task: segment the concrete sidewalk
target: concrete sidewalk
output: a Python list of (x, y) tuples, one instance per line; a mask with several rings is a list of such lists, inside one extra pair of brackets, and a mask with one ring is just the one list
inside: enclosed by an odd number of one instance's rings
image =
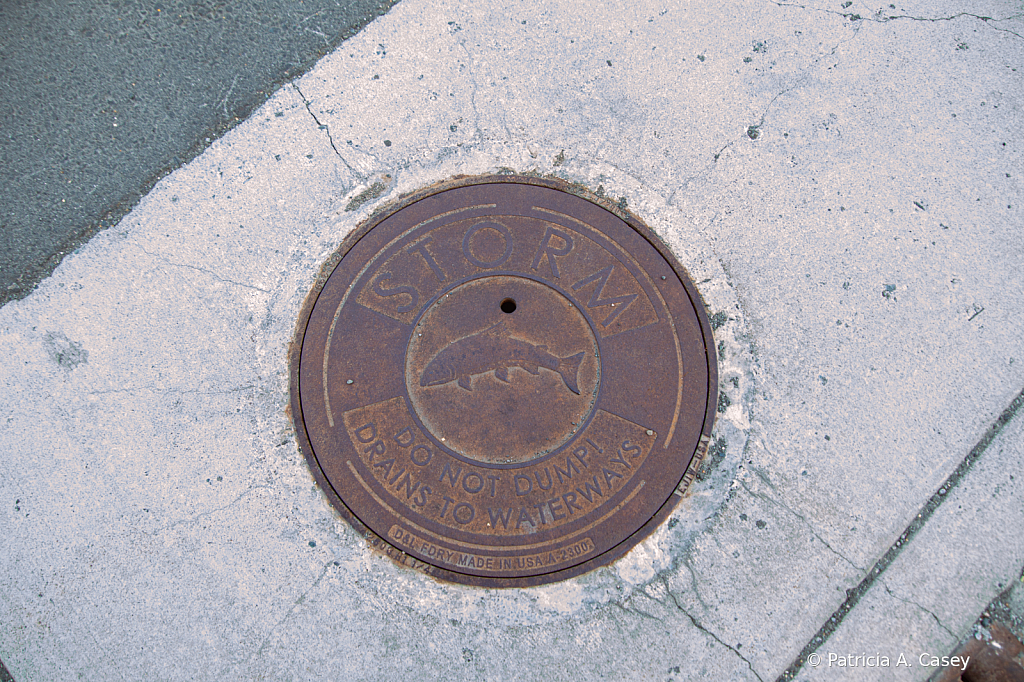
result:
[[(1024, 10), (1020, 3), (705, 2), (575, 3), (403, 0), (185, 167), (162, 180), (128, 217), (69, 256), (35, 293), (0, 310), (0, 656), (15, 679), (392, 679), (400, 675), (460, 679), (773, 680), (925, 680), (936, 671), (921, 654), (948, 655), (991, 599), (1021, 579), (1024, 562), (1024, 277), (1024, 137)], [(322, 262), (372, 209), (437, 179), (504, 170), (557, 175), (624, 201), (674, 249), (697, 283), (716, 323), (722, 399), (708, 468), (669, 522), (617, 564), (541, 589), (492, 590), (441, 584), (377, 555), (329, 508), (297, 448), (289, 416), (287, 351), (300, 306)], [(808, 654), (886, 655), (890, 668), (802, 664)]]

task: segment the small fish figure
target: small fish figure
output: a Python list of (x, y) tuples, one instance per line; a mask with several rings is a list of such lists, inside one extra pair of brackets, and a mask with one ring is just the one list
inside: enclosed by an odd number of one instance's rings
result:
[(424, 387), (442, 385), (454, 380), (465, 390), (472, 390), (472, 376), (493, 370), (495, 377), (504, 382), (509, 383), (508, 372), (510, 367), (519, 367), (534, 375), (538, 375), (541, 367), (559, 373), (567, 388), (575, 394), (580, 394), (577, 381), (579, 367), (585, 352), (580, 352), (570, 357), (560, 358), (548, 352), (546, 345), (534, 345), (522, 340), (509, 336), (502, 321), (490, 327), (453, 343), (438, 353), (425, 368), (419, 384)]

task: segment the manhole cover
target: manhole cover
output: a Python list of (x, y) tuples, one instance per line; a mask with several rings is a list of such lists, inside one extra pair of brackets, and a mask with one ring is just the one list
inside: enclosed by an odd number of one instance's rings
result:
[(338, 510), (376, 545), (396, 559), (444, 579), (486, 586), (534, 585), (563, 579), (617, 559), (661, 523), (689, 484), (706, 449), (717, 396), (716, 352), (703, 304), (687, 274), (645, 225), (621, 212), (619, 216), (560, 181), (511, 176), (460, 179), (411, 197), (371, 220), (347, 238), (308, 297), (299, 322), (291, 368), (292, 409), (301, 446), (316, 477)]

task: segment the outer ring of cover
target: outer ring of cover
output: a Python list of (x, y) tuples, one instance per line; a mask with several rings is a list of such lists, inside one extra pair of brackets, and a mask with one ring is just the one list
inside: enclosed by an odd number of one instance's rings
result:
[(344, 239), (338, 249), (322, 266), (300, 310), (294, 339), (289, 349), (291, 412), (297, 441), (318, 484), (333, 506), (357, 532), (364, 536), (370, 545), (401, 565), (417, 569), (440, 580), (487, 588), (529, 587), (557, 582), (583, 574), (612, 563), (646, 538), (667, 519), (682, 497), (673, 493), (646, 522), (612, 548), (583, 562), (554, 572), (515, 578), (501, 578), (472, 575), (448, 570), (419, 560), (391, 544), (365, 525), (337, 494), (318, 463), (305, 426), (299, 392), (299, 372), (302, 346), (309, 319), (321, 292), (331, 274), (356, 243), (384, 220), (422, 199), (455, 188), (487, 184), (510, 183), (544, 187), (584, 199), (611, 213), (627, 224), (647, 241), (673, 270), (688, 296), (699, 322), (703, 338), (708, 375), (708, 390), (701, 436), (680, 481), (693, 479), (706, 453), (715, 419), (718, 396), (717, 354), (711, 326), (703, 300), (688, 273), (658, 236), (637, 217), (606, 197), (600, 197), (581, 185), (573, 184), (559, 178), (510, 174), (456, 176), (403, 196), (396, 201), (378, 208)]

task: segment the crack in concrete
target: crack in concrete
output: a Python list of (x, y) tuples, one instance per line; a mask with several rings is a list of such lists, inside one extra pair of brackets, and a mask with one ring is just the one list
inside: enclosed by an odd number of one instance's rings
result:
[(677, 193), (688, 190), (689, 183), (706, 182), (707, 178), (714, 170), (721, 155), (729, 148), (733, 146), (735, 140), (727, 142), (714, 153), (711, 161), (707, 162), (703, 168), (697, 172), (684, 178), (678, 183), (676, 187), (666, 199), (666, 203), (671, 206), (676, 206), (675, 199)]
[[(470, 95), (470, 103), (474, 116), (474, 120), (473, 125), (477, 138), (481, 142), (486, 142), (487, 138), (481, 127), (482, 116), (478, 107), (477, 100), (477, 96), (481, 89), (480, 83), (477, 78), (477, 71), (471, 66), (473, 55), (465, 43), (465, 38), (462, 38), (455, 43), (464, 51), (468, 62), (467, 67), (470, 71), (469, 76), (472, 83), (472, 87)], [(515, 138), (512, 135), (507, 126), (505, 119), (503, 117), (502, 121), (506, 134), (506, 139), (512, 142)]]
[(769, 102), (766, 106), (762, 114), (756, 127), (759, 129), (764, 126), (765, 120), (771, 108), (780, 97), (793, 91), (800, 87), (804, 84), (800, 82), (785, 89), (776, 94)]
[(307, 111), (313, 119), (319, 129), (325, 132), (332, 148), (338, 157), (344, 161), (344, 159), (337, 148), (334, 142), (328, 126), (325, 124), (321, 123), (311, 108), (311, 104), (301, 91), (297, 84), (293, 83), (292, 86), (300, 96)]
[[(988, 22), (985, 23), (994, 30), (1001, 32), (1009, 33), (1014, 36), (1020, 38), (1024, 39), (1024, 35), (1021, 34), (1014, 31), (996, 26), (994, 26)], [(1013, 19), (1020, 18), (1024, 15), (1014, 15), (1005, 19), (994, 19), (991, 21), (1004, 21), (1008, 19)]]
[[(723, 145), (714, 154), (711, 161), (706, 164), (701, 170), (681, 180), (677, 186), (667, 198), (666, 203), (674, 206), (675, 195), (692, 182), (705, 181), (707, 176), (713, 171), (723, 153), (735, 144), (737, 140), (731, 140)], [(756, 125), (748, 127), (745, 134), (749, 137), (751, 130), (757, 130), (759, 135), (760, 128), (764, 127), (766, 118), (770, 109), (780, 97), (801, 87), (805, 78), (801, 78), (799, 82), (777, 93), (767, 104)]]
[[(803, 523), (817, 540), (822, 543), (825, 547), (838, 557), (842, 559), (857, 571), (862, 572), (866, 570), (865, 567), (859, 566), (830, 545), (827, 541), (823, 539), (806, 518), (780, 500), (774, 498), (763, 493), (753, 491), (741, 480), (737, 478), (736, 480), (745, 491), (752, 496), (780, 507), (784, 509)], [(755, 472), (760, 476), (759, 472)]]
[(270, 629), (261, 644), (249, 658), (261, 655), (269, 644), (271, 638), (278, 629), (291, 615), (297, 607), (304, 603), (307, 596), (312, 590), (316, 588), (325, 576), (332, 564), (337, 563), (333, 558), (325, 563), (319, 574), (313, 582), (295, 601), (284, 615)]
[(884, 14), (883, 10), (879, 10), (875, 15), (862, 15), (857, 13), (810, 7), (796, 3), (788, 3), (775, 0), (768, 0), (773, 4), (782, 7), (793, 7), (843, 17), (855, 22), (864, 21), (875, 23), (887, 23), (898, 20), (908, 20), (926, 22), (941, 22), (952, 21), (962, 17), (978, 19), (994, 30), (1009, 33), (1019, 38), (1024, 38), (1022, 35), (1010, 30), (991, 25), (990, 22), (1001, 22), (1024, 17), (1024, 14), (1015, 14), (1002, 18), (998, 18), (966, 12), (959, 12), (948, 16), (938, 17), (926, 17), (907, 15)]
[(1010, 420), (1015, 417), (1024, 405), (1024, 390), (1020, 391), (994, 422), (952, 473), (944, 481), (906, 528), (884, 554), (871, 568), (857, 586), (848, 590), (846, 599), (804, 647), (787, 669), (781, 673), (775, 682), (787, 682), (794, 679), (810, 655), (822, 646), (885, 571), (889, 568), (911, 539), (920, 531), (935, 512), (951, 495), (953, 488), (957, 487)]
[[(705, 602), (700, 593), (696, 573), (692, 566), (689, 564), (688, 554), (683, 556), (680, 563), (685, 566), (690, 576), (690, 585), (694, 595), (699, 603), (707, 610), (710, 606)], [(707, 519), (702, 520), (707, 522)]]
[(263, 489), (270, 489), (270, 485), (261, 485), (257, 486), (251, 486), (245, 490), (230, 502), (222, 506), (202, 512), (184, 519), (175, 522), (167, 526), (159, 528), (147, 534), (153, 537), (182, 525), (187, 525), (196, 523), (203, 518), (225, 510), (236, 504), (243, 498), (250, 493), (256, 490)]
[(301, 98), (308, 113), (312, 117), (318, 128), (326, 133), (330, 145), (332, 149), (345, 166), (360, 180), (365, 179), (365, 176), (352, 167), (340, 152), (335, 144), (328, 125), (321, 123), (311, 108), (311, 103), (304, 95), (296, 83), (292, 83), (291, 85)]
[(722, 646), (726, 648), (733, 653), (744, 662), (759, 681), (764, 682), (763, 679), (753, 666), (750, 660), (743, 656), (738, 649), (725, 642), (714, 633), (700, 624), (696, 618), (692, 615), (681, 605), (676, 596), (670, 589), (666, 578), (663, 575), (660, 580), (665, 589), (666, 595), (670, 598), (677, 609), (690, 620), (693, 626), (713, 639)]
[(882, 585), (886, 592), (893, 598), (904, 603), (910, 604), (924, 612), (932, 616), (932, 617), (940, 627), (950, 635), (954, 642), (958, 639), (949, 628), (944, 625), (935, 613), (913, 600), (908, 598), (903, 598), (894, 593), (887, 584), (883, 580)]
[[(797, 77), (797, 83), (780, 91), (769, 101), (761, 115), (757, 124), (748, 127), (745, 133), (750, 139), (755, 139), (760, 136), (760, 129), (764, 127), (767, 116), (771, 108), (780, 97), (801, 88), (806, 80), (806, 71)], [(680, 186), (685, 186), (689, 183), (704, 179), (714, 168), (722, 155), (735, 144), (737, 140), (731, 140), (723, 145), (714, 154), (711, 161), (703, 169), (681, 181)], [(834, 55), (840, 46), (855, 39), (859, 32), (859, 26), (853, 26), (854, 35), (836, 44), (829, 49), (828, 56)], [(796, 7), (824, 12), (828, 10), (818, 10), (801, 5), (777, 2), (776, 0), (768, 0), (774, 4), (784, 7)], [(676, 190), (668, 197), (668, 203), (673, 206)], [(814, 58), (813, 64), (816, 64), (827, 54), (823, 53)], [(828, 12), (841, 14), (833, 11)]]
[[(998, 31), (1010, 33), (1019, 38), (1024, 38), (1022, 35), (1010, 30), (991, 25), (990, 22), (998, 22), (1007, 21), (1024, 17), (1024, 14), (1016, 14), (1006, 17), (998, 18), (975, 14), (967, 12), (960, 12), (958, 13), (944, 17), (921, 17), (909, 15), (903, 15), (877, 16), (874, 18), (867, 18), (861, 17), (862, 20), (871, 21), (875, 23), (887, 23), (891, 21), (903, 19), (926, 22), (939, 22), (952, 21), (962, 17), (973, 18), (981, 21), (991, 28)], [(858, 16), (845, 14), (842, 16)]]
[(222, 282), (258, 291), (269, 294), (271, 291), (257, 286), (236, 281), (225, 278), (210, 270), (200, 267), (183, 263), (174, 262), (161, 254), (149, 251), (140, 245), (135, 245), (141, 250), (148, 255), (161, 261), (171, 266), (185, 268), (206, 274)]
[(664, 619), (656, 617), (652, 614), (633, 608), (628, 607), (621, 603), (617, 602), (613, 602), (612, 605), (625, 613), (652, 620), (664, 624)]
[[(117, 655), (113, 652), (109, 651), (109, 649), (102, 646), (96, 634), (96, 629), (92, 627), (87, 627), (86, 629), (95, 646), (94, 652), (103, 652), (109, 655)], [(123, 682), (127, 682), (128, 679), (120, 666), (117, 669), (118, 676)], [(86, 600), (92, 605), (94, 614), (99, 608), (99, 604), (93, 599)], [(14, 682), (12, 677), (9, 682)], [(2, 667), (2, 662), (0, 662), (0, 667)]]
[[(806, 78), (806, 71), (798, 76), (797, 83), (778, 92), (769, 102), (762, 113), (757, 124), (748, 127), (745, 133), (750, 139), (755, 139), (760, 136), (760, 129), (764, 127), (767, 116), (774, 103), (782, 96), (803, 87)], [(692, 182), (703, 181), (714, 169), (722, 155), (735, 144), (737, 140), (731, 140), (720, 147), (713, 155), (712, 160), (699, 171), (685, 178), (678, 184), (681, 188)], [(855, 39), (859, 33), (859, 26), (853, 26), (854, 35), (832, 46), (827, 54), (823, 53), (814, 58), (813, 64), (817, 64), (823, 57), (834, 55), (840, 46)], [(774, 4), (784, 7), (796, 7), (818, 11), (827, 11), (790, 3), (782, 3), (775, 0), (768, 0)], [(667, 199), (668, 205), (674, 205), (675, 194), (680, 190), (675, 189)], [(840, 13), (829, 11), (836, 14)]]

